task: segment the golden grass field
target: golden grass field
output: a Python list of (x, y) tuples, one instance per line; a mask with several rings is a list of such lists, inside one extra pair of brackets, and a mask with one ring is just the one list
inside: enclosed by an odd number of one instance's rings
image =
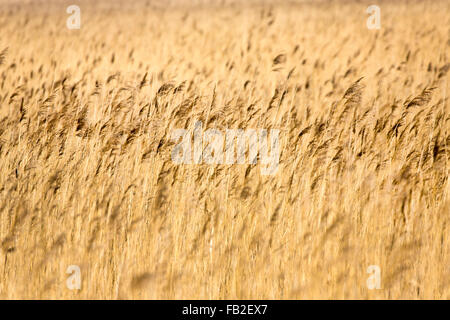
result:
[[(448, 178), (450, 162), (450, 108), (449, 103), (450, 1), (377, 1), (381, 9), (381, 30), (370, 30), (365, 26), (369, 15), (365, 10), (373, 1), (329, 1), (204, 4), (110, 1), (90, 2), (0, 1), (0, 298), (5, 299), (398, 299), (450, 299), (450, 186)], [(275, 175), (262, 175), (258, 164), (174, 164), (170, 156), (175, 143), (169, 133), (178, 128), (192, 129), (196, 120), (202, 121), (205, 129), (267, 128), (280, 130), (280, 164)], [(73, 3), (81, 7), (81, 29), (68, 30), (66, 8)], [(68, 266), (80, 266), (82, 285), (80, 291), (66, 288)], [(366, 283), (370, 264), (381, 269), (381, 289), (369, 290)]]

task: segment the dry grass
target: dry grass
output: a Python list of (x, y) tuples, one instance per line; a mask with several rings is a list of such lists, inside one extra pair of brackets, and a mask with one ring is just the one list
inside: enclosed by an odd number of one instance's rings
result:
[[(449, 87), (450, 8), (449, 1), (381, 2), (382, 30), (367, 30), (365, 9), (372, 3), (346, 1), (256, 6), (196, 7), (127, 4), (116, 3), (82, 4), (82, 29), (73, 31), (65, 28), (67, 3), (58, 2), (50, 6), (1, 4), (0, 71), (0, 298), (170, 298), (272, 298), (279, 299), (312, 298), (450, 298), (449, 249), (450, 208), (449, 185), (450, 130)], [(175, 165), (171, 160), (171, 130), (191, 127), (200, 119), (206, 128), (280, 128), (281, 154), (277, 175), (262, 176), (258, 165)], [(66, 289), (67, 266), (80, 265), (83, 289), (76, 291)], [(381, 266), (382, 290), (367, 290), (367, 266)]]

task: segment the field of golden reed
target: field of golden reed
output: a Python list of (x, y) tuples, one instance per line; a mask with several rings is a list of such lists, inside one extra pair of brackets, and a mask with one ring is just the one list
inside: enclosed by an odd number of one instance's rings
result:
[[(366, 28), (368, 2), (337, 1), (201, 5), (174, 4), (167, 6), (151, 2), (75, 2), (81, 9), (81, 29), (69, 30), (66, 25), (68, 1), (0, 2), (0, 299), (132, 299), (308, 299), (450, 299), (450, 185), (448, 180), (450, 160), (449, 54), (450, 44), (450, 1), (378, 2), (381, 12), (381, 29)], [(176, 164), (170, 157), (176, 142), (170, 138), (175, 129), (192, 130), (196, 121), (202, 121), (204, 129), (279, 129), (280, 153), (278, 170), (272, 175), (261, 175), (260, 164)], [(79, 266), (80, 290), (67, 285), (73, 269), (68, 266)], [(368, 284), (372, 266), (379, 266), (379, 287), (372, 290)]]

